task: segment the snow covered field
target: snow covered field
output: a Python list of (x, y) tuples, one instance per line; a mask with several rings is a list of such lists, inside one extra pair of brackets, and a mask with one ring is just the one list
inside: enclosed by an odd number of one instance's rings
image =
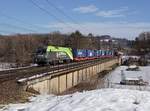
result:
[(31, 102), (30, 103), (22, 104), (18, 104), (10, 105), (4, 108), (3, 107), (3, 111), (150, 111), (150, 93), (145, 91), (141, 91), (124, 89), (100, 89), (102, 90), (97, 90), (89, 91), (81, 93), (75, 93), (70, 95), (62, 96), (52, 96), (54, 95), (47, 96), (49, 95), (35, 97), (31, 98)]

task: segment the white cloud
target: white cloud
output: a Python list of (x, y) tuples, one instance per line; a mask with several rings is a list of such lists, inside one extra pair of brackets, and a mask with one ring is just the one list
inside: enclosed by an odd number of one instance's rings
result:
[(120, 22), (116, 22), (118, 23), (112, 22), (102, 22), (96, 23), (92, 22), (90, 23), (84, 23), (80, 24), (80, 26), (76, 24), (68, 23), (70, 27), (71, 26), (73, 27), (71, 28), (69, 27), (64, 24), (60, 23), (51, 24), (47, 27), (51, 28), (55, 28), (53, 29), (58, 30), (64, 33), (69, 33), (74, 31), (77, 30), (81, 31), (84, 34), (93, 33), (95, 35), (103, 35), (108, 34), (115, 37), (119, 37), (124, 38), (133, 39), (138, 36), (138, 34), (144, 31), (150, 31), (150, 23), (142, 22), (144, 23), (136, 23)]
[(72, 10), (80, 13), (90, 13), (95, 12), (99, 9), (94, 5), (89, 5), (87, 6), (83, 6), (76, 8), (75, 8)]
[(72, 10), (83, 14), (92, 13), (94, 13), (96, 16), (108, 18), (110, 18), (114, 17), (112, 18), (117, 17), (122, 17), (127, 16), (125, 15), (132, 12), (129, 12), (129, 8), (127, 7), (121, 7), (120, 9), (106, 10), (101, 10), (94, 5), (89, 5), (87, 6), (83, 6), (75, 8)]
[(126, 12), (128, 11), (128, 7), (122, 7), (122, 8), (114, 10), (110, 10), (104, 11), (105, 10), (99, 11), (95, 14), (97, 15), (95, 16), (106, 17), (124, 17)]

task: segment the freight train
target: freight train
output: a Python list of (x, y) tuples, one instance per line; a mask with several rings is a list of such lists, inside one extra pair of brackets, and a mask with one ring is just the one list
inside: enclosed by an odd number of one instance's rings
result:
[(37, 65), (53, 64), (53, 65), (61, 63), (68, 63), (74, 61), (79, 61), (95, 59), (100, 58), (110, 58), (114, 56), (114, 51), (110, 50), (96, 50), (82, 49), (78, 49), (66, 47), (63, 47), (53, 46), (50, 45), (44, 48), (42, 47), (43, 48), (38, 48), (36, 51), (34, 59), (34, 63), (39, 64)]

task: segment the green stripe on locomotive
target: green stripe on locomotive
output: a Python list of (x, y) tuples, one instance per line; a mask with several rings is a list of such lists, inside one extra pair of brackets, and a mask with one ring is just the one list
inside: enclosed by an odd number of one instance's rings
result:
[(47, 52), (63, 52), (67, 54), (70, 58), (72, 61), (73, 59), (72, 49), (71, 48), (63, 47), (52, 46), (48, 46), (47, 48)]

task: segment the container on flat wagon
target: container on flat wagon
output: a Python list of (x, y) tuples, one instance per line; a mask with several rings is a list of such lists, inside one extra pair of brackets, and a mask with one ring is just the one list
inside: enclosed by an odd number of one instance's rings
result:
[(99, 57), (99, 50), (94, 50), (94, 55), (95, 57)]
[(114, 55), (114, 52), (111, 50), (110, 49), (109, 55), (112, 56)]
[(101, 56), (105, 56), (106, 55), (106, 51), (104, 50), (101, 51)]
[(87, 50), (87, 57), (94, 57), (94, 50)]
[(73, 57), (76, 58), (82, 58), (86, 57), (86, 50), (82, 49), (73, 49)]
[(102, 56), (102, 50), (98, 50), (98, 55), (99, 57)]
[(112, 51), (110, 50), (106, 50), (106, 56), (112, 56)]
[(109, 56), (109, 50), (105, 50), (105, 56)]

